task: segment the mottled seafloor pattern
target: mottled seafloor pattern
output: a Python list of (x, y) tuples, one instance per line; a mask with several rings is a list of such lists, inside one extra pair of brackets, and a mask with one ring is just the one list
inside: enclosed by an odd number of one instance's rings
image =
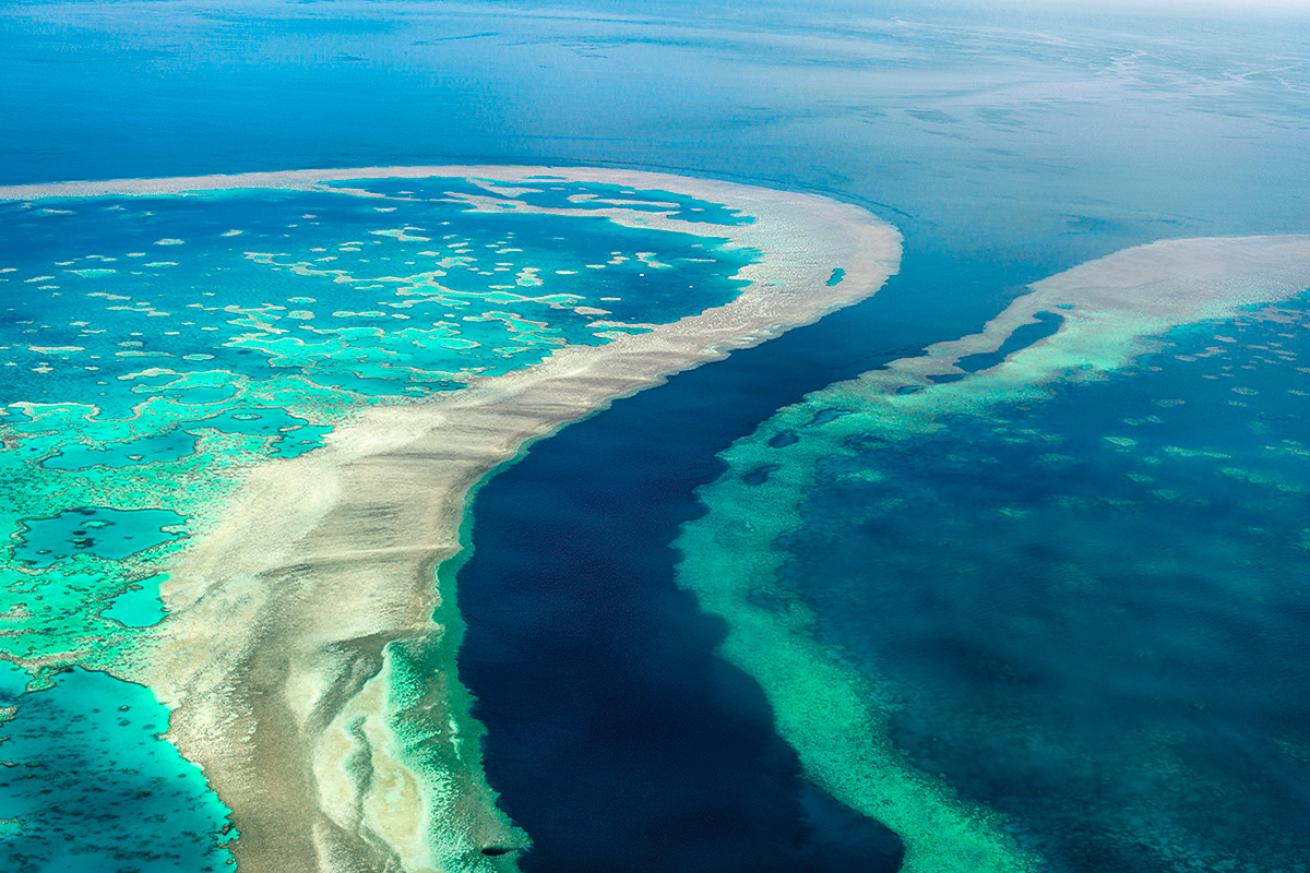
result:
[[(913, 0), (519, 0), (484, 2), (213, 0), (18, 0), (0, 5), (0, 177), (6, 182), (188, 175), (282, 168), (477, 161), (648, 167), (834, 193), (893, 219), (906, 235), (903, 270), (875, 299), (633, 399), (543, 444), (554, 464), (530, 456), (480, 493), (480, 503), (547, 508), (570, 549), (558, 563), (603, 576), (650, 555), (630, 584), (650, 597), (623, 599), (599, 577), (589, 612), (556, 600), (569, 571), (546, 577), (542, 596), (582, 640), (609, 636), (609, 647), (571, 647), (574, 693), (539, 709), (582, 709), (577, 733), (555, 732), (539, 711), (507, 708), (503, 685), (552, 667), (539, 648), (505, 650), (488, 612), (528, 628), (542, 623), (535, 601), (460, 578), (461, 606), (509, 678), (484, 685), (490, 779), (545, 853), (523, 855), (526, 870), (625, 869), (661, 871), (661, 846), (678, 841), (690, 871), (732, 867), (727, 827), (794, 801), (767, 779), (724, 786), (710, 760), (758, 767), (732, 723), (744, 708), (714, 688), (716, 621), (675, 591), (668, 545), (678, 522), (698, 514), (691, 489), (720, 475), (709, 456), (786, 410), (724, 457), (731, 469), (706, 495), (711, 515), (686, 533), (687, 562), (715, 560), (729, 584), (742, 567), (761, 571), (718, 601), (685, 570), (681, 580), (733, 629), (725, 652), (769, 688), (759, 731), (785, 733), (808, 765), (846, 776), (828, 788), (900, 832), (913, 867), (927, 849), (966, 850), (957, 870), (1043, 862), (1054, 871), (1306, 871), (1304, 648), (1306, 567), (1304, 297), (1156, 331), (1096, 378), (1046, 381), (1031, 397), (1002, 399), (984, 372), (1067, 323), (1058, 300), (1032, 307), (999, 349), (962, 349), (957, 371), (848, 381), (977, 330), (1036, 279), (1159, 238), (1308, 232), (1310, 29), (1298, 2), (942, 3)], [(142, 688), (78, 666), (31, 695), (27, 668), (0, 673), (6, 700), (25, 700), (0, 749), (0, 813), (40, 824), (3, 831), (55, 869), (221, 869), (224, 810), (206, 793), (203, 776), (158, 741), (163, 712)], [(217, 464), (231, 446), (260, 461), (330, 441), (337, 412), (263, 400), (206, 418), (202, 380), (172, 395), (185, 425), (143, 445), (68, 444), (38, 475), (86, 477), (86, 458), (110, 459), (151, 487), (131, 455), (162, 457), (191, 483), (221, 489), (227, 470), (189, 473), (191, 445)], [(19, 597), (30, 614), (5, 612), (3, 647), (27, 650), (43, 615), (111, 637), (105, 660), (136, 651), (162, 613), (156, 589), (177, 586), (141, 565), (129, 586), (60, 573), (60, 558)], [(90, 536), (104, 553), (167, 539), (127, 561), (162, 565), (204, 526), (209, 504), (198, 491), (196, 515), (110, 513), (83, 499), (10, 518), (9, 543), (40, 564)], [(52, 263), (95, 252), (121, 260), (67, 266), (125, 271), (126, 251), (189, 269), (197, 238), (169, 227), (119, 251), (75, 245), (24, 277), (55, 276), (64, 303), (92, 286)], [(510, 567), (537, 568), (538, 530), (527, 512), (478, 518), (472, 544)], [(550, 753), (592, 736), (591, 712), (621, 722), (633, 691), (668, 685), (697, 693), (656, 699), (654, 717), (587, 756)], [(429, 222), (378, 219), (335, 241), (418, 253), (442, 239)], [(52, 386), (81, 364), (5, 340), (27, 363), (0, 376)], [(693, 858), (685, 819), (665, 814), (687, 792), (725, 804)], [(921, 413), (949, 396), (981, 401), (926, 431), (880, 420), (890, 406)], [(674, 678), (615, 631), (636, 624), (699, 674)], [(598, 504), (626, 535), (586, 537), (586, 489), (552, 480), (560, 470), (614, 499)], [(384, 360), (317, 373), (316, 385), (349, 379), (361, 405)], [(644, 805), (606, 791), (653, 794), (630, 760), (687, 784)], [(600, 842), (581, 794), (626, 820)], [(647, 736), (676, 723), (670, 755), (651, 764)], [(413, 223), (432, 243), (364, 237)], [(51, 742), (91, 752), (31, 765)], [(89, 297), (69, 320), (94, 320), (112, 301)], [(760, 668), (772, 663), (815, 681), (804, 689)], [(0, 297), (37, 289), (5, 273)], [(290, 273), (242, 261), (263, 282)], [(750, 630), (768, 645), (757, 652), (733, 643)], [(112, 311), (150, 326), (182, 319)], [(72, 834), (112, 849), (87, 855)], [(256, 228), (247, 215), (215, 231)], [(527, 789), (503, 777), (530, 769)]]
[(907, 871), (1303, 871), (1310, 859), (1310, 712), (1304, 651), (1310, 480), (1310, 316), (1310, 237), (1175, 240), (1129, 249), (1034, 284), (982, 330), (817, 392), (777, 415), (723, 454), (729, 472), (700, 492), (709, 514), (684, 526), (679, 580), (730, 626), (723, 653), (759, 679), (810, 776), (846, 803), (888, 823), (905, 841)]
[[(730, 301), (745, 283), (733, 277), (754, 255), (712, 237), (627, 227), (589, 212), (610, 207), (723, 226), (753, 221), (749, 216), (685, 195), (541, 178), (535, 188), (497, 188), (491, 179), (441, 178), (336, 182), (312, 190), (230, 190), (0, 203), (0, 348), (4, 362), (0, 464), (0, 525), (4, 531), (0, 594), (4, 768), (0, 768), (0, 858), (4, 869), (224, 869), (231, 859), (225, 846), (236, 834), (201, 773), (162, 738), (169, 716), (148, 689), (113, 677), (121, 662), (148, 643), (162, 612), (158, 593), (163, 565), (209, 524), (250, 464), (312, 452), (350, 412), (369, 405), (411, 402), (536, 363), (565, 345), (596, 345)], [(153, 834), (148, 844), (122, 838), (130, 823)], [(511, 214), (493, 207), (514, 203), (557, 213)]]

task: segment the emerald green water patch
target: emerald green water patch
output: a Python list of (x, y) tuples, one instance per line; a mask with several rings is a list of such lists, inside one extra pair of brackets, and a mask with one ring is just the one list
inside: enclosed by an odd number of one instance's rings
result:
[(229, 812), (208, 789), (199, 768), (184, 759), (161, 735), (168, 728), (168, 713), (148, 689), (95, 672), (75, 669), (57, 676), (49, 689), (21, 692), (21, 678), (12, 671), (0, 691), (0, 707), (12, 709), (0, 727), (0, 818), (9, 824), (0, 830), (0, 867), (8, 871), (63, 870), (133, 870), (149, 873), (184, 870), (193, 873), (232, 870), (233, 860), (225, 845), (237, 836), (228, 819)]
[(120, 560), (161, 544), (173, 541), (183, 536), (182, 532), (167, 529), (185, 524), (187, 518), (170, 510), (147, 509), (123, 510), (100, 506), (79, 507), (44, 518), (23, 519), (14, 552), (15, 560), (32, 567), (42, 568), (82, 553), (112, 560)]

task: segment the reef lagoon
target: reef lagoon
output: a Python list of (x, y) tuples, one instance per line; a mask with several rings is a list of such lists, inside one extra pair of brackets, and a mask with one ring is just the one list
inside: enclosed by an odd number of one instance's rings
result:
[(0, 15), (0, 757), (0, 870), (27, 873), (293, 873), (863, 871), (870, 873), (1303, 873), (1310, 868), (1310, 727), (1304, 647), (1310, 615), (1310, 357), (1310, 23), (1295, 3), (699, 0), (425, 3), (411, 0), (18, 0)]
[[(17, 289), (4, 313), (11, 395), (5, 408), (6, 659), (12, 670), (3, 817), (16, 831), (4, 846), (18, 867), (42, 867), (51, 841), (71, 839), (77, 863), (191, 864), (189, 851), (215, 870), (232, 863), (302, 869), (325, 857), (354, 868), (492, 866), (524, 841), (494, 806), (451, 657), (458, 639), (437, 620), (436, 564), (455, 553), (467, 490), (530, 440), (665, 376), (872, 294), (897, 267), (900, 235), (869, 213), (820, 198), (646, 173), (501, 167), (393, 168), (4, 188), (7, 256), (0, 281)], [(116, 834), (140, 815), (140, 799), (160, 804), (161, 821), (178, 830), (160, 847), (124, 847)], [(97, 751), (130, 777), (126, 791), (67, 765)], [(99, 808), (107, 824), (100, 832), (71, 825), (68, 808)], [(117, 682), (127, 703), (106, 712)]]

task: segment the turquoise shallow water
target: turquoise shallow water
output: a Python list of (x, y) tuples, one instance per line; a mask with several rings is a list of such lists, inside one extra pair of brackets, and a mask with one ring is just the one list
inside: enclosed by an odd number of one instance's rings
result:
[(13, 554), (15, 562), (37, 569), (47, 568), (80, 552), (112, 560), (120, 560), (178, 538), (182, 535), (165, 529), (186, 523), (186, 518), (173, 511), (149, 509), (120, 510), (104, 507), (77, 507), (47, 518), (30, 518), (23, 521), (23, 528), (17, 535)]
[(147, 627), (156, 624), (164, 618), (166, 613), (158, 589), (164, 578), (162, 573), (160, 576), (146, 578), (113, 599), (109, 606), (100, 612), (102, 616), (131, 628)]
[[(4, 725), (4, 767), (0, 769), (1, 859), (13, 873), (36, 871), (133, 870), (151, 873), (186, 870), (203, 873), (233, 869), (226, 844), (238, 835), (227, 820), (229, 812), (208, 788), (200, 770), (157, 736), (167, 729), (168, 712), (147, 689), (100, 673), (74, 669), (55, 678), (51, 687), (35, 693), (20, 693), (26, 676), (7, 673), (0, 705), (19, 705), (19, 716)], [(124, 838), (127, 833), (149, 838)]]
[(199, 771), (160, 738), (169, 716), (148, 690), (102, 673), (120, 668), (163, 617), (159, 568), (195, 533), (211, 524), (244, 467), (293, 458), (319, 447), (344, 415), (372, 404), (407, 402), (535, 364), (567, 345), (596, 345), (727, 302), (745, 286), (735, 275), (758, 253), (725, 247), (722, 237), (623, 226), (593, 211), (616, 206), (724, 228), (754, 220), (717, 204), (667, 192), (543, 180), (535, 205), (569, 214), (476, 212), (467, 196), (509, 205), (505, 194), (460, 178), (339, 182), (340, 191), (229, 190), (192, 194), (39, 199), (0, 205), (0, 345), (7, 375), (0, 393), (0, 527), (6, 531), (0, 573), (1, 657), (20, 667), (5, 690), (0, 805), (8, 837), (0, 843), (5, 870), (224, 869), (229, 813), (207, 790)]
[[(672, 384), (630, 421), (619, 462), (657, 487), (609, 507), (641, 518), (650, 499), (690, 501), (693, 487), (720, 475), (709, 456), (803, 393), (976, 328), (1025, 283), (1126, 246), (1168, 236), (1306, 231), (1307, 128), (1305, 19), (1253, 9), (1188, 15), (1179, 8), (986, 4), (639, 2), (501, 4), (169, 2), (97, 4), (27, 0), (0, 9), (0, 129), (0, 177), (18, 182), (286, 168), (489, 160), (637, 165), (827, 191), (870, 205), (906, 232), (904, 271), (875, 301)], [(1303, 712), (1260, 696), (1294, 687), (1299, 603), (1265, 572), (1286, 565), (1303, 578), (1286, 539), (1257, 555), (1249, 525), (1295, 538), (1296, 493), (1285, 498), (1286, 518), (1272, 524), (1277, 489), (1221, 471), (1221, 459), (1170, 454), (1119, 418), (1172, 420), (1190, 407), (1128, 409), (1138, 378), (1074, 389), (1057, 406), (1005, 414), (1084, 453), (1084, 469), (1048, 470), (1044, 447), (1014, 452), (990, 423), (960, 426), (971, 441), (925, 441), (936, 456), (896, 458), (866, 446), (853, 473), (898, 474), (914, 526), (862, 520), (878, 485), (828, 473), (814, 490), (788, 581), (816, 598), (823, 636), (876, 678), (900, 674), (899, 695), (923, 683), (896, 719), (897, 738), (920, 767), (1020, 819), (1025, 840), (1067, 863), (1108, 870), (1160, 855), (1105, 850), (1107, 828), (1124, 820), (1108, 801), (1130, 792), (1131, 832), (1178, 836), (1180, 861), (1225, 870), (1192, 854), (1203, 843), (1229, 853), (1252, 842), (1238, 833), (1265, 796), (1285, 804), (1251, 832), (1284, 846), (1299, 796), (1269, 774), (1271, 764), (1297, 776)], [(158, 489), (142, 459), (178, 459), (160, 476), (206, 478), (211, 460), (239, 447), (250, 459), (313, 448), (328, 424), (302, 410), (282, 439), (194, 425), (210, 413), (256, 408), (265, 424), (284, 421), (287, 397), (235, 398), (228, 378), (158, 374), (132, 382), (175, 403), (175, 429), (145, 437), (114, 424), (108, 443), (7, 444), (1, 460), (51, 472), (103, 458), (143, 489)], [(24, 632), (4, 644), (32, 657), (121, 633), (119, 603), (146, 602), (126, 625), (150, 623), (153, 581), (120, 595), (113, 567), (84, 554), (34, 588), (5, 569), (3, 584), (31, 613), (4, 618)], [(1195, 424), (1240, 472), (1290, 476), (1290, 457), (1271, 462), (1251, 440), (1228, 435), (1280, 394), (1255, 384), (1245, 407), (1212, 406)], [(358, 363), (320, 363), (319, 380), (361, 392), (446, 390), (445, 370), (391, 379), (389, 346)], [(512, 769), (523, 753), (543, 790), (510, 798), (509, 806), (584, 822), (553, 786), (577, 781), (568, 756), (532, 759), (533, 747), (497, 757), (487, 764)], [(4, 351), (51, 373), (11, 375), (37, 394), (61, 379), (117, 416), (133, 401), (82, 379), (72, 353), (29, 353), (24, 342)], [(1020, 568), (1076, 558), (1114, 571), (1115, 580), (1094, 577), (1085, 597), (1049, 595)], [(122, 252), (144, 250), (159, 273), (192, 266), (193, 231), (123, 237)], [(40, 307), (68, 304), (91, 282), (124, 282), (120, 263), (75, 262), (45, 294)], [(268, 375), (270, 330), (245, 355), (152, 336), (152, 349), (217, 354), (215, 368)], [(1252, 766), (1239, 808), (1200, 783), (1189, 801), (1165, 775), (1174, 758), (1225, 787), (1239, 781), (1223, 767)], [(642, 547), (603, 538), (570, 544), (572, 559), (603, 571)], [(267, 226), (247, 215), (211, 227), (277, 239), (305, 210), (274, 204)], [(1150, 456), (1168, 469), (1159, 488), (1209, 499), (1207, 512), (1150, 493), (1157, 486), (1127, 478)], [(37, 413), (50, 431), (80, 426), (79, 412), (7, 406), (7, 421), (19, 429)], [(1130, 551), (1159, 560), (1168, 542), (1181, 575), (1154, 591)], [(628, 617), (657, 625), (653, 637), (701, 620), (688, 604)], [(22, 509), (22, 517), (47, 518), (70, 507), (109, 505), (98, 495)], [(1214, 829), (1208, 844), (1177, 817), (1143, 808), (1160, 792), (1160, 810), (1184, 809)], [(593, 444), (563, 433), (558, 451), (583, 467), (596, 458)], [(663, 711), (671, 718), (720, 711), (729, 701), (708, 695), (698, 710), (684, 697)], [(713, 643), (679, 636), (677, 648), (708, 674)], [(262, 284), (288, 275), (276, 262), (228, 265)], [(1101, 512), (1051, 505), (1068, 487), (1086, 500), (1113, 499)], [(667, 549), (670, 525), (638, 525), (652, 554)], [(672, 570), (662, 565), (642, 581), (674, 602)], [(594, 849), (594, 833), (568, 826), (550, 836), (566, 857), (568, 836)], [(789, 471), (766, 463), (732, 473), (775, 482)], [(1015, 515), (963, 517), (958, 506), (1011, 506)], [(609, 714), (617, 710), (604, 682), (580, 682)], [(54, 259), (115, 251), (76, 243)], [(832, 405), (813, 412), (815, 425), (852, 412)], [(513, 549), (523, 531), (508, 525), (494, 541)], [(505, 714), (531, 736), (534, 710)], [(10, 494), (39, 493), (42, 480), (23, 478)], [(1080, 709), (1060, 690), (1065, 681), (1088, 698)], [(771, 436), (781, 448), (803, 437), (797, 428)], [(704, 440), (650, 425), (672, 419)], [(1128, 653), (1123, 638), (1165, 636)], [(1199, 688), (1203, 664), (1225, 682)], [(161, 316), (113, 311), (150, 327)], [(587, 678), (615, 679), (598, 658)], [(1021, 791), (1026, 778), (1059, 800)], [(540, 668), (540, 649), (512, 656)], [(551, 508), (568, 530), (569, 502)], [(187, 237), (184, 246), (153, 246), (164, 237)], [(82, 604), (116, 604), (90, 618)], [(355, 228), (398, 229), (355, 217)], [(513, 612), (501, 595), (483, 607)], [(1273, 418), (1273, 434), (1301, 419)], [(1114, 529), (1110, 513), (1139, 523)], [(1059, 521), (1059, 542), (1041, 527)], [(1073, 438), (1086, 413), (1087, 440)]]
[[(0, 313), (11, 327), (9, 402), (94, 402), (116, 415), (155, 387), (207, 406), (228, 398), (234, 385), (214, 373), (263, 378), (302, 372), (323, 388), (363, 394), (420, 396), (458, 386), (470, 374), (492, 374), (533, 363), (559, 344), (604, 342), (596, 315), (573, 312), (584, 305), (606, 310), (612, 322), (666, 321), (683, 313), (686, 290), (701, 280), (705, 303), (725, 302), (733, 292), (718, 273), (741, 256), (720, 257), (701, 240), (619, 227), (602, 218), (566, 221), (543, 215), (472, 214), (453, 194), (491, 194), (460, 179), (390, 184), (399, 194), (386, 201), (332, 194), (254, 191), (1, 205), (7, 247), (0, 282), (14, 293)], [(182, 361), (182, 370), (212, 374), (204, 384), (160, 385)], [(676, 277), (637, 258), (646, 249), (683, 268)], [(106, 391), (112, 380), (129, 374), (145, 382), (137, 391)]]

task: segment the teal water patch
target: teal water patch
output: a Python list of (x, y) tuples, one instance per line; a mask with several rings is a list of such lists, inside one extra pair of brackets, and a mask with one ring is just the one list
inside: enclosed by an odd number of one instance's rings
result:
[(839, 267), (834, 268), (829, 278), (825, 284), (830, 287), (840, 284), (845, 278), (846, 272), (844, 268)]
[(77, 507), (50, 517), (23, 519), (14, 553), (16, 561), (35, 568), (42, 568), (79, 554), (87, 554), (111, 560), (121, 560), (150, 548), (179, 539), (184, 533), (167, 529), (185, 524), (187, 518), (171, 510), (150, 509), (122, 510), (100, 506)]
[(97, 446), (86, 443), (78, 443), (62, 446), (57, 453), (40, 461), (43, 467), (61, 470), (79, 470), (97, 466), (116, 468), (159, 462), (173, 461), (194, 454), (196, 450), (196, 436), (183, 430), (171, 430), (163, 433), (153, 434), (136, 439), (118, 442), (112, 442)]
[(165, 575), (161, 574), (140, 581), (113, 599), (108, 607), (101, 612), (102, 616), (131, 628), (142, 628), (152, 626), (163, 620), (166, 614), (159, 590)]
[(140, 873), (202, 873), (233, 870), (233, 860), (225, 845), (236, 837), (225, 808), (210, 791), (199, 768), (184, 759), (161, 735), (168, 727), (168, 712), (146, 688), (96, 672), (74, 669), (55, 678), (52, 687), (20, 694), (12, 681), (0, 688), (0, 707), (14, 707), (12, 716), (0, 724), (0, 869), (20, 873), (43, 871), (133, 871)]
[[(0, 284), (9, 293), (0, 324), (11, 327), (7, 401), (96, 403), (107, 414), (125, 415), (134, 397), (119, 390), (119, 379), (166, 381), (169, 373), (208, 371), (261, 380), (299, 374), (321, 385), (373, 397), (420, 396), (457, 387), (470, 377), (529, 366), (565, 343), (604, 344), (611, 328), (670, 321), (733, 298), (744, 286), (734, 275), (756, 255), (723, 247), (724, 239), (620, 225), (597, 214), (593, 201), (552, 200), (535, 208), (564, 208), (570, 215), (479, 211), (463, 200), (410, 188), (488, 194), (465, 179), (344, 181), (339, 187), (369, 186), (394, 195), (367, 198), (326, 192), (236, 191), (86, 200), (53, 216), (15, 203), (0, 204), (0, 225), (7, 235)], [(183, 403), (220, 402), (233, 394), (229, 383), (190, 387)], [(668, 206), (636, 192), (616, 206), (629, 214), (666, 213)], [(669, 196), (686, 208), (712, 211), (713, 204)], [(66, 263), (91, 274), (66, 280)]]
[(1310, 710), (1299, 693), (1310, 673), (1296, 653), (1309, 600), (1304, 591), (1306, 500), (1310, 485), (1305, 394), (1298, 366), (1310, 353), (1304, 310), (1174, 331), (1165, 350), (1100, 383), (1061, 387), (1045, 404), (1000, 406), (987, 416), (952, 416), (940, 431), (895, 444), (871, 439), (856, 455), (827, 461), (805, 507), (803, 526), (788, 537), (784, 584), (814, 607), (823, 643), (839, 647), (849, 662), (893, 682), (901, 703), (890, 728), (897, 744), (922, 772), (939, 773), (961, 794), (1005, 813), (1053, 870), (1295, 870), (1310, 837)]

